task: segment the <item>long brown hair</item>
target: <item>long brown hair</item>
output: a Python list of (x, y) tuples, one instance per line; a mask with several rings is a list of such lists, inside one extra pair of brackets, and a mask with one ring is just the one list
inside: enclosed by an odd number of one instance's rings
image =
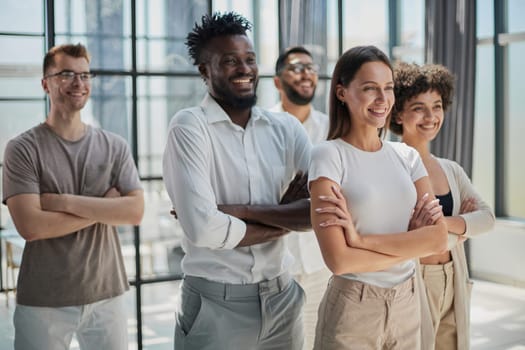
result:
[[(330, 122), (328, 135), (327, 139), (329, 140), (338, 138), (347, 134), (351, 127), (350, 113), (348, 107), (337, 98), (336, 89), (337, 85), (340, 84), (346, 87), (350, 84), (363, 64), (370, 62), (381, 62), (385, 64), (393, 71), (390, 61), (386, 55), (375, 46), (357, 46), (345, 52), (338, 60), (333, 72), (330, 89), (329, 110), (329, 116)], [(390, 121), (390, 114), (386, 121), (385, 126), (379, 129), (379, 137), (383, 136)]]

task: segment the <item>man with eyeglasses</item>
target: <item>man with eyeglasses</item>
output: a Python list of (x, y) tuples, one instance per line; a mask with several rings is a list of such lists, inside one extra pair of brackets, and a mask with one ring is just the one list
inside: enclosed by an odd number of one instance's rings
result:
[[(280, 103), (273, 107), (272, 111), (289, 113), (298, 119), (306, 130), (312, 143), (315, 144), (327, 138), (329, 122), (327, 115), (314, 109), (312, 102), (317, 87), (319, 66), (313, 60), (311, 53), (305, 48), (301, 46), (294, 46), (281, 53), (276, 62), (274, 83), (280, 94)], [(307, 301), (303, 310), (303, 319), (305, 331), (305, 348), (309, 349), (313, 347), (318, 306), (326, 288), (327, 283), (331, 273), (325, 266), (317, 240), (313, 231), (293, 232), (286, 236), (288, 246), (295, 259), (292, 269), (295, 278), (305, 290)]]
[(15, 338), (15, 350), (67, 350), (75, 333), (81, 349), (127, 349), (127, 320), (123, 293), (129, 289), (117, 232), (115, 225), (138, 225), (142, 218), (144, 207), (143, 193), (136, 168), (126, 141), (121, 136), (82, 123), (81, 112), (90, 97), (92, 75), (89, 68), (89, 54), (83, 45), (66, 44), (52, 48), (44, 57), (42, 86), (50, 101), (50, 110), (45, 121), (10, 141), (5, 150), (3, 172), (3, 203), (7, 205), (16, 228), (26, 241), (19, 273), (17, 293), (17, 304), (14, 314)]

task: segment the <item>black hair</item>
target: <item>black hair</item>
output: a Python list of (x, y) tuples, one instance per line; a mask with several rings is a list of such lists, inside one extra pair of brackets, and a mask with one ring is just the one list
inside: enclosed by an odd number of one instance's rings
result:
[(311, 54), (307, 49), (302, 46), (294, 46), (287, 49), (282, 53), (279, 56), (276, 62), (275, 69), (275, 75), (279, 76), (285, 66), (288, 56), (295, 53), (302, 53), (307, 55), (313, 58)]
[(430, 91), (435, 91), (440, 95), (444, 112), (452, 104), (454, 85), (454, 75), (444, 66), (437, 64), (427, 64), (420, 66), (416, 63), (410, 64), (402, 62), (394, 66), (394, 82), (395, 104), (393, 107), (389, 128), (394, 134), (402, 135), (403, 131), (402, 125), (396, 123), (396, 118), (404, 109), (406, 102), (423, 93)]
[(188, 49), (189, 56), (193, 59), (193, 65), (199, 65), (204, 61), (203, 54), (209, 41), (216, 37), (234, 35), (246, 35), (246, 32), (250, 30), (252, 26), (250, 22), (242, 16), (234, 12), (229, 12), (222, 14), (218, 12), (209, 15), (209, 14), (202, 16), (200, 25), (196, 23), (195, 24), (192, 31), (187, 35), (185, 43)]

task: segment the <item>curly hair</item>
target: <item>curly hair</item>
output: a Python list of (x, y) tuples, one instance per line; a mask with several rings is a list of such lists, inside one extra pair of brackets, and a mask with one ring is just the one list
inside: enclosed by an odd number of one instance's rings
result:
[(195, 65), (201, 64), (204, 60), (203, 58), (206, 47), (210, 40), (216, 37), (234, 35), (246, 35), (247, 31), (251, 30), (252, 26), (250, 22), (242, 16), (234, 12), (229, 12), (222, 14), (218, 12), (211, 14), (203, 15), (201, 19), (201, 25), (195, 23), (192, 31), (187, 35), (185, 43), (188, 49), (189, 55), (193, 60)]
[(443, 109), (446, 111), (452, 102), (452, 97), (454, 86), (454, 75), (444, 66), (437, 64), (428, 64), (421, 66), (415, 64), (399, 63), (394, 66), (394, 82), (395, 104), (392, 111), (392, 116), (389, 126), (390, 130), (395, 134), (402, 135), (403, 130), (401, 125), (396, 122), (396, 117), (403, 109), (406, 102), (418, 95), (430, 91), (435, 91), (441, 96)]

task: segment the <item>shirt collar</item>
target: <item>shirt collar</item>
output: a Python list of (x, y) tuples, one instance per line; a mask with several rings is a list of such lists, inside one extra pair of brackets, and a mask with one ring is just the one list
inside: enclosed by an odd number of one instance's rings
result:
[[(230, 118), (226, 112), (222, 108), (208, 92), (201, 103), (201, 107), (205, 113), (208, 123), (210, 124), (218, 122), (224, 122), (224, 121), (232, 123)], [(251, 122), (255, 122), (259, 120), (265, 121), (268, 123), (272, 122), (271, 118), (267, 115), (269, 113), (264, 111), (258, 107), (254, 106), (251, 111)]]

